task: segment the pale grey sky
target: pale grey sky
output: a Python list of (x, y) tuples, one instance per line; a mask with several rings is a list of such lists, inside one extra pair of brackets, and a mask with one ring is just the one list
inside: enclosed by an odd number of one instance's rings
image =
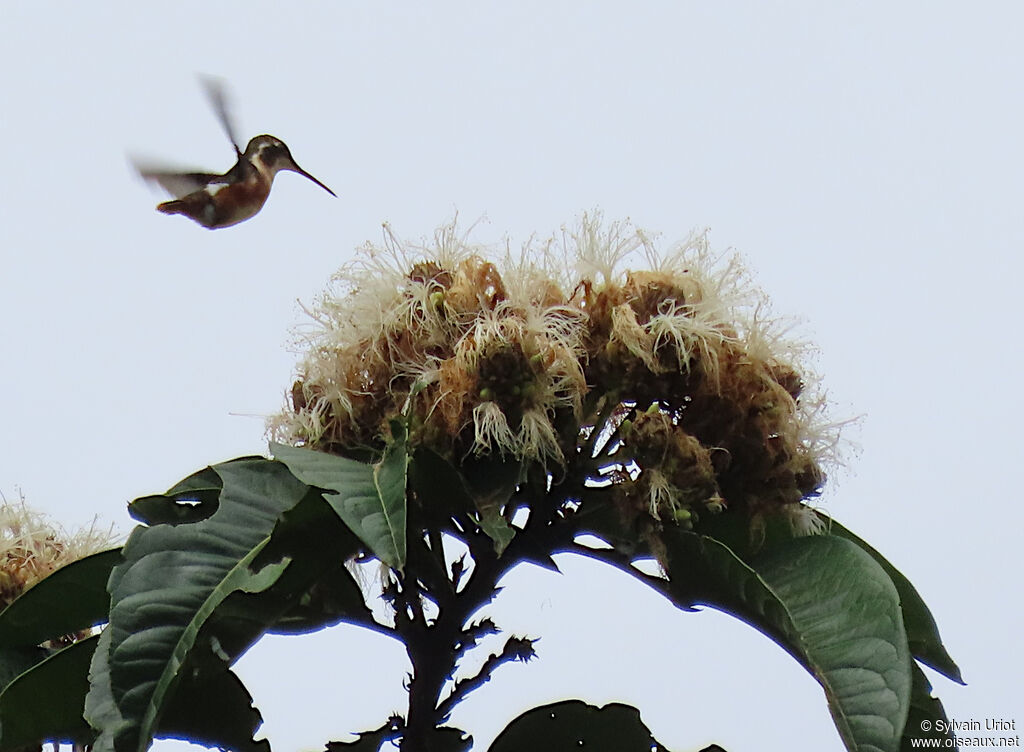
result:
[[(706, 225), (714, 248), (740, 250), (781, 314), (797, 315), (823, 352), (818, 362), (841, 417), (864, 413), (860, 454), (823, 500), (825, 509), (885, 553), (921, 590), (970, 686), (959, 687), (930, 673), (951, 718), (1024, 720), (1020, 688), (1020, 489), (1012, 479), (1021, 465), (1020, 310), (1024, 109), (1021, 104), (1023, 10), (1015, 3), (468, 3), (179, 3), (156, 10), (144, 3), (50, 5), (0, 3), (0, 133), (4, 154), (0, 190), (0, 344), (0, 487), (72, 526), (99, 516), (127, 531), (126, 501), (167, 487), (201, 465), (265, 449), (261, 416), (279, 409), (297, 357), (287, 350), (290, 329), (332, 272), (388, 220), (401, 238), (421, 238), (457, 212), (466, 225), (487, 214), (473, 236), (485, 243), (549, 233), (595, 206), (675, 241)], [(569, 697), (636, 704), (658, 739), (677, 752), (717, 741), (730, 751), (841, 750), (819, 686), (780, 649), (744, 624), (713, 612), (682, 614), (622, 576), (583, 561), (565, 560), (565, 575), (517, 571), (494, 610), (507, 630), (541, 637), (538, 662), (504, 667), (452, 719), (486, 745), (511, 717), (534, 704)], [(402, 705), (403, 653), (383, 638), (342, 628), (310, 637), (266, 640), (240, 663), (277, 750), (319, 749), (325, 740), (377, 725)], [(293, 174), (282, 174), (264, 211), (249, 223), (214, 232), (152, 210), (160, 197), (131, 174), (129, 152), (211, 170), (228, 169), (233, 155), (196, 82), (195, 73), (222, 75), (231, 84), (241, 140), (269, 132), (287, 141), (298, 162), (337, 192), (337, 200)]]

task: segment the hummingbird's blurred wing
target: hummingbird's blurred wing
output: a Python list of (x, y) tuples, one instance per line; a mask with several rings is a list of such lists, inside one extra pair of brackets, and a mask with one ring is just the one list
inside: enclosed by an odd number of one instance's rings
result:
[(137, 161), (133, 159), (133, 165), (141, 177), (148, 181), (155, 183), (176, 198), (181, 198), (194, 192), (205, 188), (212, 183), (225, 183), (230, 182), (225, 175), (199, 172), (186, 172)]
[(200, 80), (217, 117), (234, 148), (237, 156), (242, 156), (234, 126), (234, 120), (231, 116), (225, 82), (221, 79), (210, 76), (200, 76)]

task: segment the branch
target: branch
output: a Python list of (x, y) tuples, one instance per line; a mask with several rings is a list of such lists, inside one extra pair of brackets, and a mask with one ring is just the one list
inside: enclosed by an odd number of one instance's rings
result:
[(512, 636), (506, 641), (504, 648), (500, 654), (491, 654), (484, 663), (476, 675), (457, 681), (449, 696), (438, 705), (437, 712), (442, 721), (447, 720), (455, 705), (463, 700), (468, 694), (489, 681), (493, 672), (504, 663), (515, 661), (527, 662), (536, 656), (533, 646), (534, 640)]
[(482, 639), (487, 636), (498, 634), (500, 631), (492, 620), (488, 617), (481, 620), (463, 629), (454, 648), (455, 654), (454, 664), (457, 665), (459, 660)]
[(670, 582), (665, 578), (643, 572), (634, 566), (635, 557), (624, 554), (613, 548), (601, 549), (592, 548), (573, 541), (559, 550), (558, 553), (576, 553), (616, 567), (630, 574), (654, 589), (674, 602), (676, 594), (672, 592)]

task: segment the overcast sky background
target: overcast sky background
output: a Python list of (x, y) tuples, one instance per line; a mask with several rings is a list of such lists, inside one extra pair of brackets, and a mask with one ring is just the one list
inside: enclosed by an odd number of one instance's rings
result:
[[(485, 243), (549, 233), (593, 207), (662, 234), (665, 245), (707, 225), (713, 247), (741, 251), (780, 313), (798, 316), (822, 352), (818, 363), (841, 416), (865, 414), (849, 472), (822, 499), (827, 511), (877, 547), (914, 582), (932, 609), (969, 687), (929, 674), (952, 719), (1023, 719), (1021, 650), (1021, 425), (1022, 175), (1022, 11), (1019, 3), (550, 3), (195, 3), (47, 4), (0, 2), (0, 286), (0, 488), (73, 527), (100, 518), (128, 532), (127, 500), (166, 488), (206, 464), (265, 450), (262, 416), (280, 409), (296, 363), (288, 331), (303, 319), (297, 300), (310, 301), (358, 244), (380, 238), (383, 220), (402, 238), (420, 239), (457, 212), (466, 225), (486, 214), (473, 236)], [(507, 631), (538, 637), (539, 661), (505, 667), (457, 710), (452, 722), (475, 735), (481, 751), (510, 718), (533, 705), (570, 697), (635, 704), (659, 741), (677, 752), (717, 742), (731, 752), (842, 749), (818, 684), (779, 648), (751, 628), (713, 611), (685, 615), (613, 570), (566, 558), (563, 575), (524, 569), (509, 577), (495, 616)], [(405, 655), (395, 641), (341, 627), (312, 637), (267, 639), (238, 664), (266, 719), (264, 729), (278, 750), (308, 750), (378, 724), (404, 704)], [(240, 139), (267, 132), (286, 140), (298, 162), (337, 192), (337, 200), (295, 174), (282, 173), (262, 214), (240, 226), (212, 232), (152, 209), (160, 198), (128, 168), (129, 152), (219, 172), (231, 166), (233, 154), (196, 83), (195, 73), (219, 74), (231, 82)]]

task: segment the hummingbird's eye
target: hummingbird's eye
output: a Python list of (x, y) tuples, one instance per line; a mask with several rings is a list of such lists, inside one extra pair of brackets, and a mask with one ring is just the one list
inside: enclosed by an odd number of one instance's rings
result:
[(268, 162), (274, 162), (283, 156), (285, 153), (283, 146), (280, 142), (271, 142), (261, 150), (261, 155), (264, 160)]

